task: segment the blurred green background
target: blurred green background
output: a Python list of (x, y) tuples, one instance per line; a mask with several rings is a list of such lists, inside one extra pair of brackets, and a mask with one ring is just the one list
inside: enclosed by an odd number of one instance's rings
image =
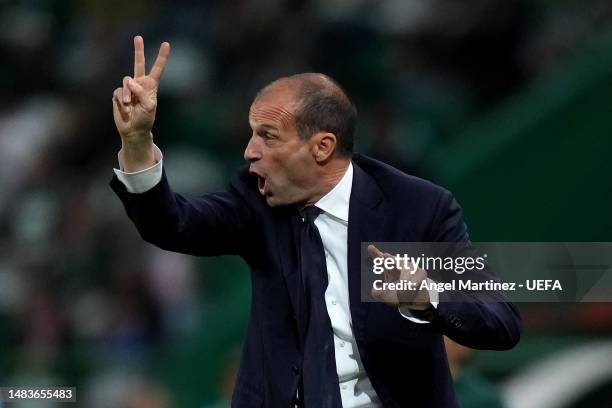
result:
[[(165, 252), (142, 242), (108, 185), (120, 143), (111, 115), (111, 93), (132, 70), (132, 36), (142, 34), (150, 67), (161, 41), (170, 41), (173, 49), (161, 86), (154, 138), (164, 153), (164, 164), (174, 190), (195, 195), (223, 188), (242, 160), (242, 151), (250, 135), (246, 113), (258, 88), (279, 76), (308, 71), (325, 72), (339, 81), (352, 95), (360, 112), (356, 149), (449, 188), (462, 204), (473, 241), (612, 241), (612, 137), (612, 2), (601, 0), (497, 0), (277, 1), (62, 1), (0, 1), (0, 257), (0, 385), (60, 384), (78, 386), (79, 407), (222, 407), (228, 404), (249, 312), (250, 276), (245, 264), (237, 258), (194, 258)], [(524, 338), (516, 349), (506, 352), (479, 352), (462, 361), (479, 380), (460, 387), (466, 407), (487, 406), (480, 394), (494, 394), (508, 407), (609, 407), (612, 400), (612, 350), (612, 304), (522, 304)], [(589, 378), (557, 401), (544, 400), (555, 388), (568, 390), (567, 379)], [(574, 350), (589, 350), (593, 362), (575, 360)], [(556, 383), (551, 373), (566, 373)]]

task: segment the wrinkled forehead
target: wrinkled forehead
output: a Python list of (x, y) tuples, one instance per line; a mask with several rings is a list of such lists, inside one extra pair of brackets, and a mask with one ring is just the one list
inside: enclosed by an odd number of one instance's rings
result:
[(249, 124), (254, 129), (260, 126), (270, 126), (282, 129), (290, 129), (295, 127), (295, 119), (296, 99), (292, 91), (284, 88), (279, 89), (271, 89), (258, 96), (251, 105), (249, 113)]

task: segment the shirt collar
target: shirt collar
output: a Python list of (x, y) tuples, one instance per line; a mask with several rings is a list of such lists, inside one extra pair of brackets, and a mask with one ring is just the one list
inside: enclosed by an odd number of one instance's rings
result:
[(345, 174), (337, 185), (317, 202), (314, 204), (319, 208), (325, 212), (343, 221), (348, 222), (350, 197), (351, 193), (353, 176), (353, 169), (352, 162), (349, 162), (349, 165)]

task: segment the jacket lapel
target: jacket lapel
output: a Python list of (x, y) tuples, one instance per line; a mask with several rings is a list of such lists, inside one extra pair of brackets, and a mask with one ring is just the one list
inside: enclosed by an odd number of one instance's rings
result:
[(375, 180), (353, 161), (354, 174), (349, 207), (348, 238), (347, 258), (350, 307), (355, 336), (362, 337), (363, 330), (366, 323), (367, 312), (369, 309), (362, 300), (362, 295), (366, 298), (370, 290), (366, 284), (362, 285), (361, 266), (362, 259), (361, 252), (362, 243), (382, 241), (386, 219), (384, 215), (386, 206), (383, 195)]
[(277, 252), (279, 259), (286, 286), (289, 296), (293, 312), (293, 316), (296, 322), (302, 321), (300, 314), (304, 312), (300, 304), (303, 294), (299, 271), (299, 236), (302, 223), (297, 211), (291, 209), (287, 209), (280, 212), (278, 223), (282, 229), (278, 234), (276, 238)]

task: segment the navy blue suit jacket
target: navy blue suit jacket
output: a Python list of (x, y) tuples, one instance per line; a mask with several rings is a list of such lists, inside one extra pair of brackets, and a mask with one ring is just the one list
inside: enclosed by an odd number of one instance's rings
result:
[[(397, 309), (378, 303), (360, 302), (360, 242), (389, 241), (461, 242), (469, 240), (460, 208), (450, 192), (429, 182), (403, 173), (383, 163), (361, 155), (354, 155), (354, 176), (349, 208), (348, 241), (348, 265), (350, 308), (355, 338), (363, 364), (372, 384), (385, 407), (458, 407), (446, 357), (442, 333), (471, 348), (500, 350), (512, 348), (519, 340), (521, 328), (520, 317), (513, 305), (507, 302), (440, 302), (437, 317), (431, 324), (417, 324), (401, 316)], [(143, 194), (130, 194), (115, 176), (110, 185), (122, 201), (129, 217), (135, 224), (143, 239), (167, 250), (196, 255), (236, 254), (244, 257), (252, 272), (252, 299), (250, 319), (232, 402), (232, 407), (289, 407), (296, 392), (301, 359), (299, 349), (295, 314), (299, 280), (295, 236), (300, 221), (292, 208), (270, 208), (257, 190), (257, 181), (244, 167), (233, 178), (227, 191), (196, 198), (173, 193), (164, 175), (160, 183)]]

